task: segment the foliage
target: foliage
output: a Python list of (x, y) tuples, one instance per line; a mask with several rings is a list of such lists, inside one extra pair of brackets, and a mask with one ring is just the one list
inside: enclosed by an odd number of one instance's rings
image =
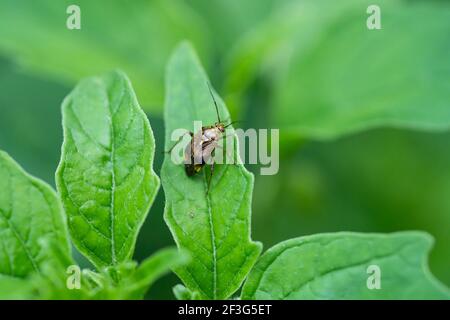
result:
[[(259, 255), (261, 250), (261, 245), (250, 240), (250, 211), (253, 177), (242, 164), (232, 165), (218, 165), (211, 183), (211, 191), (206, 192), (208, 175), (205, 170), (200, 176), (192, 179), (187, 178), (183, 166), (174, 164), (169, 153), (164, 162), (161, 174), (166, 197), (165, 212), (165, 219), (179, 247), (188, 250), (193, 258), (191, 263), (176, 270), (177, 275), (181, 278), (189, 290), (199, 293), (201, 298), (220, 299), (227, 299), (238, 289)], [(213, 102), (208, 89), (208, 80), (192, 48), (186, 43), (178, 47), (170, 60), (167, 71), (167, 91), (165, 117), (166, 125), (166, 146), (168, 150), (173, 142), (169, 139), (173, 130), (179, 128), (191, 130), (194, 121), (203, 121), (204, 126), (216, 122)], [(222, 101), (218, 98), (219, 114), (225, 119), (229, 117)]]
[[(427, 267), (427, 254), (431, 246), (432, 240), (428, 235), (416, 232), (403, 232), (385, 235), (348, 233), (320, 234), (292, 239), (278, 244), (267, 251), (260, 259), (245, 283), (242, 294), (243, 299), (370, 299), (445, 299), (450, 297), (450, 292), (431, 275)], [(369, 289), (367, 283), (370, 285), (371, 266), (376, 266), (380, 273), (380, 287)]]
[[(60, 197), (46, 184), (28, 175), (4, 152), (0, 152), (0, 215), (1, 250), (0, 259), (0, 285), (2, 298), (79, 299), (141, 299), (152, 283), (171, 268), (187, 262), (189, 256), (174, 249), (162, 250), (138, 265), (131, 260), (138, 232), (148, 212), (159, 186), (159, 179), (153, 171), (154, 142), (149, 122), (139, 106), (129, 81), (123, 73), (115, 72), (104, 76), (84, 79), (66, 99), (63, 104), (65, 138), (60, 166), (57, 172), (57, 183)], [(67, 223), (73, 241), (80, 251), (94, 263), (98, 271), (84, 270), (79, 276), (79, 289), (67, 286), (75, 262), (71, 255)], [(68, 224), (62, 208), (61, 202), (66, 210)]]
[[(69, 1), (4, 0), (0, 2), (0, 148), (9, 152), (0, 156), (0, 299), (38, 298), (45, 299), (141, 299), (151, 284), (150, 297), (170, 298), (172, 288), (177, 299), (236, 298), (243, 283), (241, 298), (321, 298), (332, 299), (359, 298), (448, 298), (448, 291), (429, 273), (426, 259), (432, 244), (431, 237), (419, 232), (390, 233), (399, 230), (424, 230), (436, 237), (436, 248), (430, 253), (430, 269), (449, 286), (449, 190), (449, 57), (450, 5), (444, 1), (380, 0), (382, 30), (368, 31), (366, 25), (368, 0), (234, 0), (76, 1), (81, 8), (82, 30), (67, 30), (65, 23)], [(223, 118), (231, 116), (249, 128), (281, 128), (281, 170), (277, 176), (253, 176), (254, 166), (217, 166), (210, 195), (205, 196), (205, 172), (191, 179), (165, 157), (161, 177), (165, 195), (158, 191), (158, 176), (163, 159), (162, 144), (165, 135), (167, 149), (172, 128), (190, 128), (194, 119), (209, 125), (217, 121), (206, 83), (209, 78), (223, 98), (214, 92)], [(390, 291), (366, 290), (366, 261), (374, 258), (382, 267), (382, 286)], [(63, 103), (64, 146), (57, 178), (57, 195), (51, 188), (60, 149), (59, 104), (72, 85), (79, 83)], [(67, 290), (67, 266), (82, 265), (81, 290)], [(116, 68), (126, 71), (152, 124), (151, 129), (126, 76)], [(165, 249), (146, 259), (148, 252), (174, 243), (170, 233), (181, 250)], [(169, 57), (176, 45), (187, 38), (197, 50), (208, 76), (189, 44), (183, 44)], [(40, 181), (24, 172), (12, 158), (46, 181)], [(171, 268), (177, 273), (157, 283), (153, 282)], [(253, 238), (273, 247), (260, 257), (261, 247)], [(332, 233), (343, 229), (369, 233)], [(164, 108), (166, 129), (164, 134), (162, 112)], [(387, 258), (372, 257), (377, 251)], [(70, 250), (69, 234), (75, 247)], [(151, 206), (151, 222), (146, 217)], [(350, 263), (365, 263), (351, 268)]]
[(83, 0), (76, 3), (81, 9), (82, 24), (80, 32), (68, 30), (65, 25), (67, 7), (75, 3), (68, 0), (61, 1), (43, 0), (5, 0), (0, 3), (0, 50), (14, 57), (22, 65), (38, 73), (44, 74), (67, 83), (73, 83), (84, 77), (109, 71), (120, 67), (129, 75), (137, 89), (138, 95), (147, 110), (158, 110), (161, 106), (163, 94), (163, 76), (165, 60), (173, 47), (179, 40), (187, 38), (206, 50), (204, 26), (201, 20), (183, 1), (145, 0), (131, 1), (95, 1)]

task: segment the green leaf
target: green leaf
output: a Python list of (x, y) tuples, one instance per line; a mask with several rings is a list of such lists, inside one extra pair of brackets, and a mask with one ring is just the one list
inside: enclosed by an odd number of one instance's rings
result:
[(329, 139), (377, 127), (396, 127), (435, 131), (450, 129), (450, 110), (448, 103), (450, 96), (450, 63), (448, 57), (450, 53), (447, 36), (450, 31), (450, 3), (434, 1), (419, 1), (381, 0), (376, 3), (381, 9), (382, 30), (368, 30), (366, 26), (367, 8), (374, 3), (368, 0), (320, 1), (307, 1), (295, 2), (282, 9), (240, 41), (228, 58), (227, 94), (234, 100), (242, 100), (243, 93), (257, 76), (263, 76), (272, 84), (271, 125), (281, 129), (284, 137)]
[(69, 230), (76, 247), (98, 267), (115, 265), (131, 258), (138, 233), (159, 188), (159, 180), (152, 168), (155, 144), (149, 121), (139, 105), (130, 83), (126, 76), (120, 72), (114, 72), (101, 77), (94, 77), (83, 80), (64, 101), (63, 108), (64, 141), (61, 160), (56, 176), (58, 189), (68, 216)]
[[(191, 39), (205, 54), (208, 52), (204, 26), (201, 18), (182, 1), (148, 0), (124, 1), (101, 1), (79, 0), (75, 2), (68, 0), (57, 1), (49, 0), (2, 0), (0, 4), (0, 51), (14, 59), (27, 69), (72, 84), (89, 75), (103, 73), (116, 68), (124, 70), (130, 77), (143, 104), (147, 110), (162, 111), (164, 65), (174, 45), (180, 40)], [(69, 30), (66, 26), (66, 21), (70, 15), (66, 12), (69, 5), (79, 5), (81, 16), (81, 30)]]
[[(427, 256), (433, 242), (430, 235), (420, 232), (402, 232), (390, 234), (362, 234), (345, 232), (332, 234), (320, 234), (292, 239), (281, 243), (268, 250), (257, 263), (247, 279), (242, 292), (242, 299), (405, 299), (450, 299), (450, 292), (432, 276), (427, 266)], [(368, 266), (378, 266), (380, 271), (380, 289), (369, 289), (367, 284), (373, 271), (368, 272)]]
[(70, 278), (75, 276), (69, 267), (75, 267), (76, 263), (70, 255), (65, 252), (61, 251), (56, 242), (52, 241), (40, 241), (40, 245), (57, 258), (53, 261), (44, 261), (41, 265), (41, 273), (32, 275), (28, 281), (33, 287), (34, 299), (55, 300), (74, 300), (89, 299), (93, 298), (96, 291), (94, 291), (95, 286), (90, 284), (87, 277), (80, 274), (80, 289), (70, 289), (68, 285)]
[(449, 49), (447, 36), (450, 31), (450, 5), (433, 2), (408, 4), (397, 2), (386, 4), (384, 0), (380, 4), (382, 15), (382, 30), (367, 31), (357, 10), (362, 12), (363, 6), (358, 6), (334, 23), (325, 38), (308, 54), (294, 56), (285, 80), (279, 86), (280, 90), (276, 99), (277, 110), (273, 110), (278, 125), (286, 130), (299, 135), (317, 138), (333, 138), (340, 135), (381, 126), (403, 127), (428, 130), (444, 130), (450, 128), (450, 83), (448, 75), (450, 71)]
[(396, 129), (377, 129), (325, 143), (307, 143), (294, 158), (281, 160), (280, 165), (281, 171), (275, 176), (255, 180), (253, 211), (257, 212), (253, 224), (253, 234), (262, 242), (271, 246), (283, 239), (290, 239), (299, 235), (312, 234), (325, 231), (332, 232), (347, 230), (362, 232), (390, 232), (394, 230), (422, 230), (431, 234), (436, 240), (429, 262), (433, 274), (450, 287), (450, 247), (450, 227), (450, 172), (449, 168), (450, 158), (450, 132), (438, 134)]
[(180, 284), (177, 285), (173, 287), (173, 292), (177, 300), (200, 300), (200, 296), (198, 292), (193, 292), (188, 289), (184, 286)]
[(0, 275), (12, 278), (25, 278), (34, 273), (39, 273), (42, 263), (56, 258), (50, 252), (40, 245), (40, 241), (56, 241), (59, 250), (70, 256), (70, 248), (65, 220), (60, 203), (55, 192), (45, 183), (29, 175), (8, 155), (0, 150)]
[[(175, 165), (167, 154), (163, 165), (161, 175), (166, 196), (165, 219), (178, 246), (188, 251), (193, 261), (186, 266), (174, 270), (190, 291), (199, 293), (202, 299), (227, 299), (238, 289), (259, 255), (261, 250), (261, 244), (253, 242), (250, 237), (250, 219), (253, 177), (242, 164), (230, 165), (217, 165), (213, 176), (209, 193), (206, 194), (206, 178), (205, 170), (194, 177), (187, 177), (183, 165)], [(202, 121), (204, 125), (214, 124), (217, 120), (213, 102), (207, 87), (208, 79), (195, 53), (189, 44), (183, 43), (175, 51), (168, 65), (166, 83), (167, 87), (165, 112), (166, 132), (166, 149), (170, 148), (174, 142), (170, 140), (172, 131), (181, 128), (193, 130), (193, 121)], [(223, 102), (217, 97), (221, 117), (226, 120), (229, 116)]]
[[(326, 32), (332, 22), (343, 15), (360, 0), (343, 0), (338, 2), (327, 0), (304, 0), (302, 1), (293, 1), (279, 2), (271, 16), (264, 20), (243, 36), (237, 42), (228, 53), (225, 60), (226, 72), (225, 89), (229, 100), (238, 102), (236, 107), (241, 109), (246, 100), (246, 95), (255, 79), (259, 77), (269, 82), (276, 94), (281, 77), (289, 67), (289, 61), (295, 56), (301, 56), (325, 38)], [(365, 8), (361, 8), (361, 12), (365, 13)]]
[(169, 272), (171, 268), (177, 267), (186, 263), (189, 257), (185, 252), (179, 252), (175, 247), (161, 250), (144, 261), (139, 265), (133, 261), (127, 261), (111, 267), (105, 267), (96, 272), (86, 269), (82, 271), (81, 282), (80, 288), (75, 290), (70, 290), (66, 288), (67, 274), (65, 268), (57, 267), (49, 268), (45, 278), (41, 277), (36, 279), (36, 287), (39, 291), (39, 297), (46, 299), (70, 299), (133, 300), (142, 299), (149, 288), (156, 280)]
[(165, 275), (172, 269), (186, 264), (189, 260), (189, 255), (183, 251), (179, 252), (177, 249), (171, 248), (163, 249), (153, 255), (142, 262), (133, 273), (122, 281), (118, 290), (118, 291), (122, 291), (126, 299), (141, 299), (149, 288), (156, 280)]

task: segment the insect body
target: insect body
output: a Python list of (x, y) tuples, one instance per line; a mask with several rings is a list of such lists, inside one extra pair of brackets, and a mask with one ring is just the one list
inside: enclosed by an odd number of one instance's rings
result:
[[(185, 150), (185, 170), (187, 175), (191, 177), (200, 172), (207, 163), (210, 163), (211, 167), (211, 176), (214, 169), (214, 160), (213, 158), (215, 149), (219, 147), (218, 143), (221, 138), (225, 130), (225, 125), (219, 122), (212, 126), (201, 127), (203, 128), (195, 134), (191, 135), (191, 140)], [(209, 186), (210, 181), (208, 183)]]
[[(208, 82), (208, 87), (215, 106), (218, 121), (213, 125), (203, 127), (196, 133), (188, 132), (191, 137), (191, 139), (184, 152), (185, 158), (184, 166), (187, 176), (191, 177), (200, 172), (206, 165), (210, 165), (210, 174), (207, 183), (207, 193), (208, 193), (214, 170), (214, 154), (216, 149), (220, 147), (219, 142), (223, 137), (226, 128), (233, 123), (226, 125), (221, 122), (217, 104)], [(175, 146), (179, 143), (184, 136), (183, 134), (179, 140), (168, 152), (170, 153)]]

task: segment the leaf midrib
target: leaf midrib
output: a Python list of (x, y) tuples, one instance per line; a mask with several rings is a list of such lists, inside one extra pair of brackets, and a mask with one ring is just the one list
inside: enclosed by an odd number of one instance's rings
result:
[[(110, 121), (109, 125), (110, 129), (111, 153), (110, 151), (111, 173), (112, 174), (111, 181), (111, 189), (110, 212), (110, 219), (111, 241), (111, 257), (112, 263), (114, 266), (117, 262), (115, 247), (115, 200), (116, 184), (115, 161), (115, 138), (114, 119), (114, 115), (111, 109), (111, 100), (108, 94), (108, 90), (102, 81), (102, 86), (104, 87), (107, 103), (107, 108), (109, 113)], [(119, 108), (122, 101), (124, 95), (123, 91), (122, 91), (118, 108)]]
[[(217, 256), (216, 251), (217, 251), (215, 239), (214, 227), (212, 209), (210, 196), (209, 192), (206, 198), (207, 207), (208, 209), (209, 225), (211, 237), (212, 246), (213, 262), (213, 299), (216, 299), (217, 295)], [(206, 178), (207, 180), (206, 173), (204, 175), (204, 183), (206, 189), (207, 187), (207, 183)]]
[[(302, 288), (306, 286), (310, 283), (325, 276), (334, 272), (337, 272), (353, 268), (370, 263), (372, 261), (385, 259), (394, 256), (400, 252), (401, 252), (407, 247), (416, 244), (414, 243), (406, 243), (398, 247), (394, 250), (384, 254), (378, 255), (373, 256), (368, 259), (351, 264), (340, 267), (333, 268), (322, 273), (314, 275), (314, 276), (298, 285), (298, 286), (289, 292), (284, 294), (280, 299), (283, 300), (292, 294), (298, 292)], [(291, 250), (301, 247), (306, 244), (308, 244), (306, 241), (305, 243), (301, 243), (288, 248), (287, 248), (278, 254), (276, 256), (261, 272), (265, 273), (278, 259), (282, 255)], [(261, 283), (264, 279), (266, 274), (263, 274), (256, 287), (256, 289), (253, 293), (254, 297), (257, 291), (266, 292), (260, 288)], [(335, 239), (329, 242), (335, 241)]]
[(17, 231), (17, 230), (14, 225), (10, 222), (8, 218), (5, 217), (3, 212), (4, 211), (0, 210), (1, 215), (0, 216), (6, 223), (23, 248), (28, 258), (32, 265), (34, 270), (39, 273), (40, 272), (39, 268), (36, 263), (36, 262), (28, 249), (25, 242)]

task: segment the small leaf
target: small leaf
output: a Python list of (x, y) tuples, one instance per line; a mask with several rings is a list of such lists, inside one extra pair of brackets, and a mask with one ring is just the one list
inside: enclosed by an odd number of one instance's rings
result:
[[(421, 232), (402, 232), (385, 235), (381, 234), (348, 233), (321, 234), (293, 239), (281, 243), (268, 250), (260, 259), (250, 274), (243, 288), (242, 299), (274, 299), (278, 300), (291, 299), (450, 299), (450, 292), (432, 276), (427, 266), (427, 256), (433, 241), (429, 235)], [(368, 266), (375, 266), (379, 268), (380, 289), (369, 289), (368, 283), (371, 272)]]
[(56, 242), (59, 250), (70, 256), (70, 248), (66, 224), (61, 205), (55, 192), (45, 183), (29, 175), (8, 155), (0, 150), (0, 275), (9, 277), (24, 278), (36, 273), (40, 273), (41, 263), (57, 258), (51, 252), (41, 245), (41, 241), (51, 241)]
[(127, 294), (126, 299), (138, 299), (142, 298), (151, 285), (158, 279), (168, 273), (172, 269), (186, 264), (189, 260), (189, 255), (185, 252), (172, 248), (162, 249), (142, 262), (134, 272), (128, 277), (122, 281), (119, 290)]
[[(52, 299), (75, 299), (126, 300), (134, 299), (132, 300), (142, 299), (149, 288), (157, 279), (163, 276), (171, 270), (169, 269), (185, 264), (188, 260), (188, 255), (184, 252), (179, 252), (175, 247), (161, 250), (144, 261), (139, 265), (133, 261), (127, 261), (111, 267), (106, 267), (96, 272), (89, 270), (83, 270), (80, 289), (76, 290), (68, 290), (65, 286), (67, 276), (64, 269), (49, 269), (49, 271), (47, 279), (38, 279), (39, 288), (41, 292), (41, 296)], [(45, 291), (40, 288), (43, 287)]]
[(41, 274), (32, 274), (32, 277), (27, 281), (33, 285), (34, 299), (55, 300), (74, 300), (89, 299), (93, 297), (93, 288), (84, 276), (80, 275), (80, 289), (69, 289), (68, 282), (71, 277), (78, 277), (73, 273), (68, 273), (69, 267), (77, 265), (73, 258), (60, 250), (55, 242), (43, 241), (40, 245), (58, 258), (53, 261), (46, 261), (41, 264)]
[(104, 76), (84, 79), (65, 100), (63, 106), (64, 141), (61, 160), (56, 177), (58, 189), (68, 216), (69, 229), (73, 240), (78, 249), (90, 259), (97, 267), (112, 266), (127, 260), (132, 256), (138, 231), (145, 219), (159, 187), (159, 180), (152, 168), (155, 144), (149, 121), (139, 105), (129, 81), (123, 73), (115, 72)]
[(200, 296), (198, 292), (192, 292), (184, 286), (180, 284), (177, 285), (173, 287), (173, 292), (177, 300), (200, 300)]
[[(183, 165), (175, 165), (167, 154), (164, 162), (161, 175), (166, 196), (165, 219), (178, 246), (188, 251), (193, 260), (186, 266), (174, 270), (190, 291), (199, 293), (202, 299), (225, 299), (231, 296), (239, 287), (260, 253), (261, 245), (252, 241), (250, 237), (250, 218), (253, 177), (241, 164), (231, 165), (217, 165), (208, 195), (206, 192), (206, 178), (205, 170), (194, 177), (187, 177)], [(185, 43), (178, 47), (169, 62), (166, 81), (167, 87), (165, 112), (166, 130), (166, 149), (170, 148), (174, 142), (170, 140), (172, 130), (180, 128), (192, 130), (194, 121), (203, 121), (203, 125), (210, 125), (217, 121), (213, 103), (207, 84), (208, 79), (194, 51), (188, 44)], [(221, 117), (226, 120), (229, 115), (223, 102), (217, 97)]]
[(25, 279), (0, 275), (0, 300), (24, 300), (29, 299), (33, 297), (32, 293), (33, 287), (29, 281)]

